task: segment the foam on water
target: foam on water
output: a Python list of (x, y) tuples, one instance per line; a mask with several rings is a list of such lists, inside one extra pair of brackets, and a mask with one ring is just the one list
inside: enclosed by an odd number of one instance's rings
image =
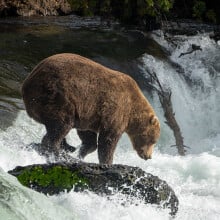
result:
[(56, 203), (47, 198), (45, 195), (41, 194), (22, 186), (17, 180), (17, 179), (10, 175), (6, 173), (0, 168), (0, 220), (30, 220), (28, 219), (38, 220), (42, 219), (49, 220), (60, 219), (58, 220), (64, 219), (71, 220), (75, 219), (76, 215), (72, 212), (69, 212), (68, 210)]
[[(41, 136), (45, 133), (43, 126), (38, 124), (29, 118), (24, 111), (21, 111), (13, 126), (6, 131), (0, 133), (1, 156), (0, 160), (1, 174), (5, 179), (5, 181), (10, 181), (10, 186), (17, 192), (13, 198), (14, 204), (10, 199), (8, 203), (13, 205), (14, 211), (6, 214), (12, 218), (15, 214), (18, 220), (24, 216), (28, 217), (33, 214), (38, 219), (42, 219), (42, 213), (44, 213), (45, 219), (69, 219), (58, 215), (57, 212), (61, 212), (60, 207), (65, 210), (67, 216), (73, 215), (73, 219), (75, 218), (85, 220), (89, 219), (94, 220), (105, 219), (109, 220), (117, 219), (121, 220), (146, 219), (146, 217), (153, 219), (169, 219), (168, 210), (163, 210), (156, 207), (139, 202), (138, 206), (126, 204), (125, 206), (121, 205), (123, 199), (122, 195), (113, 196), (110, 200), (105, 197), (98, 196), (92, 193), (78, 193), (74, 192), (66, 193), (62, 193), (61, 195), (48, 197), (35, 193), (30, 190), (23, 187), (21, 193), (19, 184), (16, 179), (3, 172), (13, 168), (18, 165), (24, 165), (36, 163), (43, 163), (46, 161), (33, 150), (27, 149), (25, 147), (28, 141), (33, 141), (40, 142)], [(220, 158), (207, 152), (196, 154), (187, 155), (186, 157), (174, 156), (162, 153), (157, 147), (152, 160), (144, 161), (138, 157), (132, 148), (127, 136), (125, 134), (118, 144), (114, 160), (115, 163), (126, 164), (139, 167), (146, 171), (158, 176), (162, 179), (166, 180), (174, 190), (180, 201), (179, 211), (177, 215), (176, 219), (209, 219), (211, 220), (220, 218), (220, 174), (219, 170), (220, 164)], [(72, 131), (67, 139), (75, 145), (80, 143), (75, 131)], [(97, 162), (97, 154), (95, 151), (86, 158), (86, 162)], [(30, 196), (32, 199), (30, 203), (22, 213), (20, 213), (21, 205), (25, 199), (30, 200)], [(8, 212), (2, 205), (2, 213)], [(25, 126), (24, 130), (21, 129)]]

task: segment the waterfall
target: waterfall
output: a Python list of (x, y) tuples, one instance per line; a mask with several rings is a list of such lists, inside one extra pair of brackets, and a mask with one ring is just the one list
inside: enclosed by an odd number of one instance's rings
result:
[[(219, 142), (220, 126), (220, 116), (219, 118), (220, 102), (220, 50), (219, 45), (211, 39), (208, 34), (202, 34), (190, 37), (179, 36), (173, 37), (172, 42), (168, 42), (163, 35), (159, 36), (157, 32), (152, 35), (156, 41), (170, 53), (168, 60), (162, 60), (147, 54), (145, 54), (140, 58), (141, 62), (140, 67), (144, 75), (148, 76), (148, 71), (152, 71), (156, 73), (163, 87), (171, 90), (172, 94), (171, 99), (175, 113), (176, 120), (178, 121), (186, 145), (191, 148), (186, 150), (191, 153), (197, 153), (205, 151), (216, 153), (219, 149), (217, 146)], [(174, 144), (172, 133), (168, 131), (169, 129), (167, 125), (163, 123), (165, 121), (162, 110), (158, 101), (157, 95), (155, 92), (154, 97), (155, 102), (154, 104), (157, 108), (160, 120), (162, 123), (162, 135), (160, 143), (167, 146)], [(190, 54), (179, 57), (181, 53), (189, 51), (193, 43), (200, 46), (202, 50), (196, 51)], [(170, 138), (166, 138), (167, 134)], [(209, 141), (211, 137), (212, 141)]]

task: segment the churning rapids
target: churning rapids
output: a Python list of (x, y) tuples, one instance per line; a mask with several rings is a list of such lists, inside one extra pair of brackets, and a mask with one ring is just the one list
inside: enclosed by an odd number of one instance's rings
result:
[[(174, 190), (180, 202), (179, 209), (176, 219), (199, 220), (220, 220), (220, 93), (220, 44), (211, 39), (208, 34), (199, 34), (195, 36), (177, 36), (171, 40), (174, 44), (167, 41), (163, 36), (162, 32), (155, 32), (151, 34), (155, 41), (170, 53), (167, 60), (145, 53), (138, 57), (138, 67), (144, 75), (150, 70), (156, 72), (162, 85), (172, 90), (172, 101), (174, 112), (184, 138), (184, 144), (188, 146), (186, 156), (182, 157), (178, 155), (175, 147), (170, 148), (175, 142), (172, 132), (166, 125), (159, 99), (156, 93), (150, 95), (146, 93), (159, 117), (162, 126), (160, 139), (155, 149), (152, 160), (145, 161), (139, 158), (133, 150), (127, 136), (123, 136), (118, 144), (113, 163), (125, 164), (139, 167), (146, 171), (158, 176), (166, 181)], [(36, 163), (44, 163), (45, 159), (37, 154), (34, 150), (25, 148), (31, 143), (40, 141), (45, 132), (44, 127), (29, 118), (24, 110), (20, 110), (14, 122), (6, 128), (0, 130), (0, 220), (15, 219), (30, 219), (37, 220), (46, 219), (65, 220), (69, 219), (92, 220), (114, 220), (170, 219), (168, 210), (160, 209), (151, 205), (147, 205), (137, 201), (139, 205), (122, 204), (123, 198), (119, 195), (115, 195), (110, 200), (105, 197), (98, 196), (92, 193), (64, 193), (57, 196), (46, 196), (21, 186), (15, 178), (6, 173), (18, 165), (26, 165)], [(74, 130), (68, 136), (68, 141), (75, 146), (81, 144)], [(180, 53), (189, 51), (192, 44), (201, 46), (202, 51), (199, 50), (187, 55), (179, 57)], [(89, 162), (98, 162), (96, 152), (85, 158)], [(175, 62), (179, 65), (171, 65)]]

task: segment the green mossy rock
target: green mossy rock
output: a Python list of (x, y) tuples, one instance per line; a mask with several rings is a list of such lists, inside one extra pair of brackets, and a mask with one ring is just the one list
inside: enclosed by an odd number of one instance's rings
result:
[(121, 193), (128, 196), (128, 200), (132, 201), (132, 198), (137, 198), (144, 201), (145, 203), (156, 204), (164, 208), (170, 208), (170, 215), (175, 215), (178, 209), (178, 199), (170, 186), (164, 181), (155, 176), (145, 172), (141, 168), (122, 165), (104, 165), (75, 161), (77, 162), (64, 163), (36, 164), (22, 167), (20, 166), (8, 172), (16, 177), (23, 185), (42, 193), (52, 195), (64, 191), (71, 191), (69, 190), (80, 191), (88, 190), (101, 195), (112, 195), (116, 193)]

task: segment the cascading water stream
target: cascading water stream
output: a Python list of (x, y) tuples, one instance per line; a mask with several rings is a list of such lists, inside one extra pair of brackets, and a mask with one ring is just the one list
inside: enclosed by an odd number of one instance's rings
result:
[[(170, 42), (165, 41), (163, 37), (159, 38), (157, 35), (153, 35), (157, 41), (171, 53), (170, 60), (173, 63), (177, 63), (178, 65), (176, 69), (168, 62), (161, 60), (150, 55), (146, 54), (141, 58), (142, 64), (140, 67), (145, 75), (148, 76), (148, 71), (152, 71), (156, 73), (162, 85), (165, 89), (169, 88), (172, 93), (171, 99), (175, 113), (175, 116), (181, 129), (185, 144), (191, 148), (186, 150), (190, 153), (200, 153), (206, 151), (219, 155), (218, 138), (220, 131), (220, 119), (219, 115), (220, 105), (220, 77), (220, 47), (212, 40), (207, 35), (199, 35), (191, 37), (185, 37), (181, 36), (174, 38), (172, 43), (176, 43), (179, 46), (172, 46)], [(174, 139), (169, 136), (169, 140), (163, 136), (167, 135), (167, 125), (163, 125), (164, 134), (162, 131), (161, 143), (166, 145), (164, 140), (168, 141), (167, 145), (171, 145), (174, 144)], [(192, 44), (200, 45), (203, 51), (199, 51), (179, 57), (181, 53), (190, 50)], [(161, 121), (165, 121), (161, 108), (159, 112)], [(156, 102), (157, 107), (161, 107), (157, 100)], [(210, 138), (213, 140), (209, 142)]]

